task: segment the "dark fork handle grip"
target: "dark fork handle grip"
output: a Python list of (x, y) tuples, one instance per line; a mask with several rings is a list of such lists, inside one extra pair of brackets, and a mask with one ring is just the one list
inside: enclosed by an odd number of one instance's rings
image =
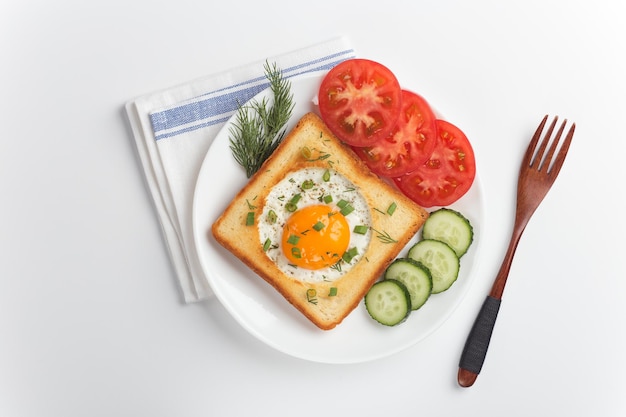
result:
[(480, 372), (484, 362), (501, 303), (501, 299), (497, 299), (488, 295), (482, 306), (475, 321), (466, 341), (461, 357), (459, 365), (458, 384), (464, 387), (468, 387), (472, 385)]

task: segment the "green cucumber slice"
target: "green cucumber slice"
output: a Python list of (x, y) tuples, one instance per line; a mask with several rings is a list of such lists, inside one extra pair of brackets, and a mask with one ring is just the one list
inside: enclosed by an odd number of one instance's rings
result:
[(469, 248), (473, 240), (473, 228), (469, 220), (459, 212), (448, 208), (441, 208), (431, 213), (424, 224), (422, 234), (424, 239), (432, 239), (441, 241), (447, 243), (455, 252), (459, 258), (463, 256)]
[(390, 264), (385, 273), (384, 279), (394, 279), (403, 283), (407, 288), (410, 294), (412, 310), (417, 310), (427, 301), (431, 294), (433, 284), (431, 274), (428, 268), (422, 264), (412, 259), (406, 258), (399, 258)]
[(460, 265), (459, 258), (451, 247), (447, 244), (438, 240), (428, 239), (424, 239), (409, 249), (408, 256), (409, 258), (421, 263), (428, 268), (431, 274), (433, 283), (432, 294), (440, 293), (451, 287), (458, 277)]
[(411, 304), (410, 295), (405, 285), (398, 281), (391, 279), (377, 282), (369, 290), (364, 299), (366, 308), (369, 314), (373, 319), (382, 324), (388, 326), (394, 326), (402, 322), (407, 318), (411, 311)]

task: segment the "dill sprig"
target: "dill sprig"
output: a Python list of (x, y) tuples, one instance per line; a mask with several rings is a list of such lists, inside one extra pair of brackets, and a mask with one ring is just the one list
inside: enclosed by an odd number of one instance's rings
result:
[(294, 105), (290, 82), (284, 78), (282, 72), (275, 63), (271, 66), (266, 62), (264, 68), (266, 77), (269, 82), (272, 95), (272, 101), (264, 97), (261, 101), (253, 100), (244, 105), (240, 105), (233, 123), (230, 129), (230, 148), (236, 161), (245, 169), (248, 178), (258, 171), (262, 164), (274, 151), (283, 139), (286, 133), (284, 127), (290, 118)]

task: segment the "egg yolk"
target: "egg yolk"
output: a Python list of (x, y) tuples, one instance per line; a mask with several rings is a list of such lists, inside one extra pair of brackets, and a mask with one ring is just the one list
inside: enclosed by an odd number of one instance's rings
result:
[(293, 213), (287, 221), (283, 229), (282, 242), (283, 252), (292, 264), (307, 269), (315, 270), (334, 265), (340, 260), (347, 249), (350, 241), (350, 232), (349, 225), (345, 217), (338, 211), (333, 211), (332, 207), (325, 205), (315, 205), (302, 208)]

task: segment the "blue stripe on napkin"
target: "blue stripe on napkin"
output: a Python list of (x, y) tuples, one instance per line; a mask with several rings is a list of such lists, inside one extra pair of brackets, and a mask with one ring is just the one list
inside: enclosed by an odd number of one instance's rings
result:
[[(202, 95), (177, 106), (150, 114), (150, 119), (156, 140), (173, 137), (198, 129), (226, 122), (238, 108), (242, 104), (270, 86), (264, 75), (249, 80), (206, 93)], [(344, 51), (328, 55), (287, 68), (281, 70), (286, 78), (292, 78), (307, 73), (324, 70), (328, 70), (343, 61), (356, 57), (353, 48)]]

